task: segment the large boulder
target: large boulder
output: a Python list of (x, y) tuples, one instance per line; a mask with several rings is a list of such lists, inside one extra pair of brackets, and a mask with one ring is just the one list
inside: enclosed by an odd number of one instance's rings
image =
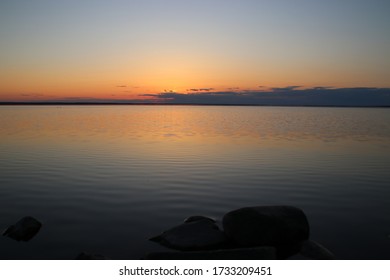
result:
[(3, 236), (7, 236), (15, 240), (20, 241), (28, 241), (34, 237), (39, 231), (42, 226), (42, 225), (39, 221), (32, 217), (28, 216), (21, 218), (16, 224), (10, 226), (3, 232)]
[(300, 243), (309, 238), (309, 223), (303, 211), (295, 207), (289, 206), (260, 206), (256, 207), (247, 207), (238, 209), (227, 213), (223, 218), (223, 225), (224, 231), (228, 238), (234, 242), (237, 246), (244, 247), (267, 246), (272, 246), (290, 251), (294, 251), (299, 250)]
[(276, 252), (275, 248), (271, 247), (256, 247), (254, 248), (243, 248), (233, 249), (217, 250), (203, 251), (181, 252), (159, 252), (149, 253), (144, 259), (161, 260), (271, 260), (276, 259)]
[(149, 239), (169, 248), (185, 251), (198, 250), (205, 250), (219, 248), (228, 241), (225, 235), (211, 219), (195, 219), (194, 221), (190, 221), (170, 229), (157, 236)]

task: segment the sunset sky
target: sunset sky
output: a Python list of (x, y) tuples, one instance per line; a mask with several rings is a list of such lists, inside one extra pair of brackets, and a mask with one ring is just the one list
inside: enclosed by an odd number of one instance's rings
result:
[(279, 87), (291, 89), (298, 85), (301, 89), (319, 87), (342, 88), (370, 87), (390, 89), (390, 0), (296, 0), (103, 0), (64, 1), (46, 0), (0, 0), (0, 101), (14, 101), (96, 99), (126, 100), (152, 98), (158, 93), (188, 93), (269, 91)]

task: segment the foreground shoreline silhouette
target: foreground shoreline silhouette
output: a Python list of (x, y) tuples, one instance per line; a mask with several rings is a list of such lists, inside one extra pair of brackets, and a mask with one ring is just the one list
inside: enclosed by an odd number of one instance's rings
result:
[[(257, 206), (240, 208), (226, 213), (222, 219), (223, 229), (220, 229), (215, 220), (204, 216), (190, 216), (181, 224), (165, 231), (149, 240), (175, 251), (150, 252), (139, 259), (162, 260), (166, 259), (173, 260), (250, 260), (287, 259), (296, 256), (307, 259), (335, 259), (334, 255), (322, 245), (309, 239), (310, 235), (310, 227), (305, 213), (298, 207), (284, 206)], [(3, 232), (3, 236), (19, 241), (29, 242), (41, 229), (42, 223), (33, 217), (25, 216), (13, 225), (11, 225)], [(83, 251), (75, 258), (87, 260), (97, 259), (101, 260), (110, 259), (98, 253), (88, 253)]]
[(226, 213), (222, 219), (222, 229), (220, 229), (215, 221), (207, 217), (199, 216), (193, 216), (188, 218), (181, 224), (168, 230), (157, 236), (151, 238), (150, 240), (158, 243), (163, 246), (177, 251), (150, 253), (146, 255), (145, 259), (171, 259), (224, 260), (235, 259), (239, 260), (272, 259), (286, 259), (299, 254), (308, 259), (335, 259), (334, 255), (323, 246), (309, 239), (310, 235), (310, 227), (305, 213), (298, 207), (284, 206), (260, 206), (240, 208)]

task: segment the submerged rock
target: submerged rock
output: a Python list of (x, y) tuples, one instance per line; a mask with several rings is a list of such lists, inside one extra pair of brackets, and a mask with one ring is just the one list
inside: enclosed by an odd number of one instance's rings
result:
[(170, 229), (155, 237), (148, 239), (166, 247), (185, 251), (198, 250), (203, 250), (219, 248), (228, 241), (225, 235), (211, 219), (195, 219), (194, 221), (190, 221)]
[(276, 259), (276, 249), (272, 247), (256, 247), (254, 248), (241, 248), (235, 249), (217, 250), (203, 251), (181, 252), (159, 252), (149, 253), (144, 259), (157, 260), (269, 260)]
[(32, 239), (39, 231), (41, 229), (42, 225), (39, 221), (32, 217), (28, 216), (21, 218), (16, 224), (10, 226), (3, 232), (3, 236), (7, 236), (15, 240), (20, 241), (28, 241)]
[(281, 250), (287, 249), (288, 254), (283, 252), (283, 257), (299, 249), (298, 244), (309, 238), (309, 223), (303, 211), (295, 207), (289, 206), (260, 206), (256, 207), (249, 207), (237, 209), (226, 214), (223, 218), (223, 226), (226, 236), (239, 246), (245, 247), (264, 246), (273, 246)]
[(185, 219), (184, 222), (184, 223), (188, 223), (196, 221), (204, 220), (208, 220), (214, 223), (217, 222), (213, 219), (205, 216), (195, 215), (197, 216), (191, 216)]

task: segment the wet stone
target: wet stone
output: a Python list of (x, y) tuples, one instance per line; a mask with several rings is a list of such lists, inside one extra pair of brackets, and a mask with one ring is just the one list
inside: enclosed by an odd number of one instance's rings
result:
[(223, 228), (228, 238), (238, 246), (244, 247), (265, 246), (272, 246), (280, 248), (294, 248), (296, 245), (309, 238), (309, 224), (305, 214), (302, 210), (291, 206), (259, 206), (257, 207), (250, 207), (242, 208), (226, 213), (223, 218)]
[(28, 241), (30, 240), (38, 233), (42, 226), (41, 222), (40, 222), (34, 218), (29, 216), (26, 216), (21, 219), (15, 224), (8, 227), (3, 233), (3, 235), (18, 241)]
[(205, 216), (195, 215), (197, 216), (191, 216), (185, 219), (184, 222), (184, 223), (188, 223), (196, 221), (204, 220), (208, 220), (214, 223), (217, 222), (213, 219)]
[(184, 251), (205, 250), (219, 248), (224, 245), (227, 241), (225, 234), (219, 229), (215, 222), (208, 219), (202, 219), (188, 222), (172, 228), (155, 237), (149, 239), (163, 246), (170, 248)]

